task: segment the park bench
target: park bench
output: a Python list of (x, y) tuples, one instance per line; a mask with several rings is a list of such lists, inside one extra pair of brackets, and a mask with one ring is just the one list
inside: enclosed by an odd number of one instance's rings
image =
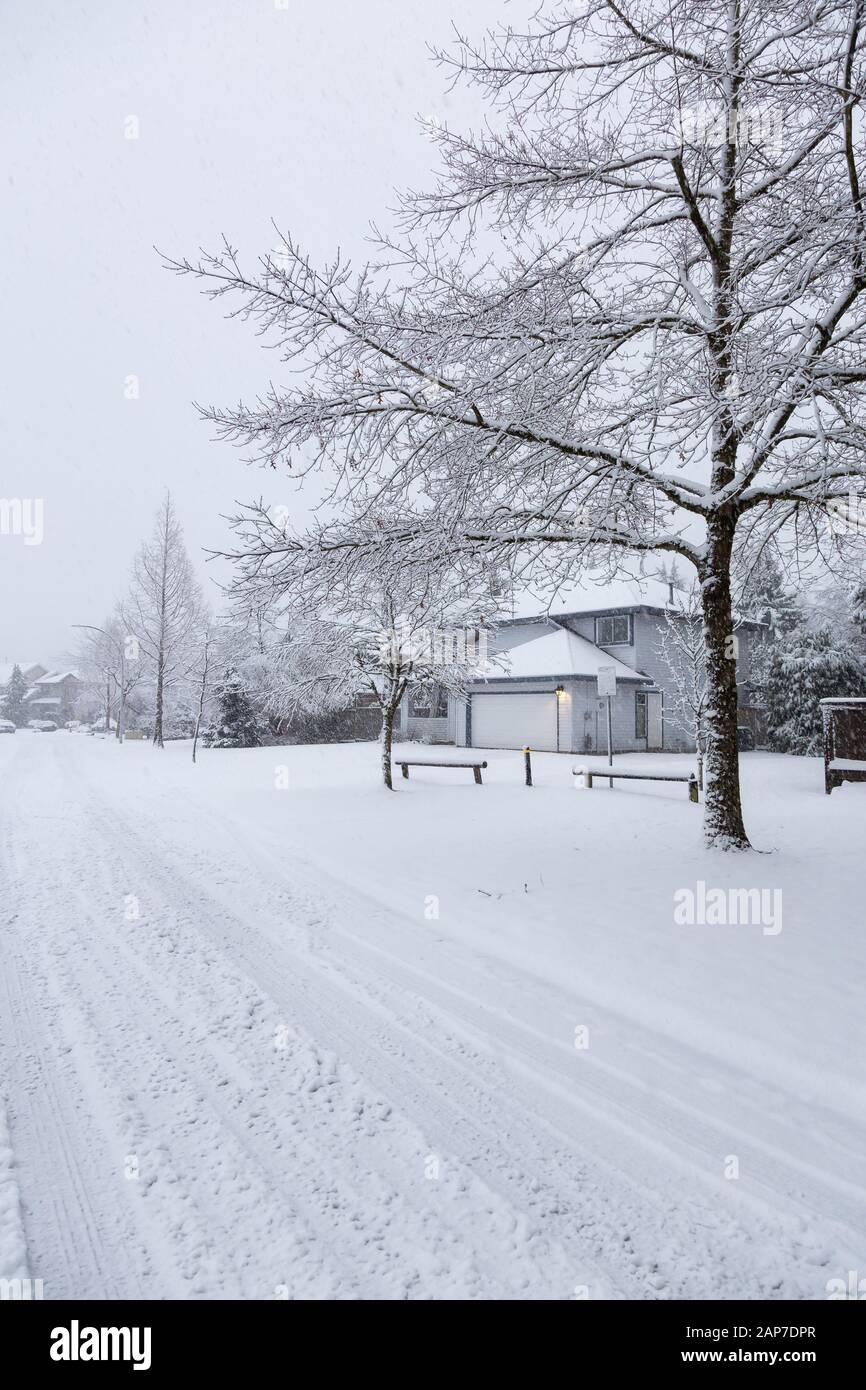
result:
[(698, 784), (695, 774), (661, 773), (648, 773), (607, 769), (574, 768), (574, 775), (583, 775), (587, 789), (592, 789), (593, 778), (614, 778), (626, 780), (677, 782), (686, 783), (688, 788), (689, 801), (699, 803)]
[(477, 784), (482, 784), (481, 769), (487, 767), (487, 761), (475, 762), (461, 762), (425, 760), (421, 761), (414, 760), (394, 759), (395, 764), (401, 767), (403, 777), (409, 779), (409, 767), (458, 768), (473, 769), (474, 779)]

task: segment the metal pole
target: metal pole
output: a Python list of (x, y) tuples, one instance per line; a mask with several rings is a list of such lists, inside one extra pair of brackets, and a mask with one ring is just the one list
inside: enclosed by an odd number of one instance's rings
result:
[(118, 740), (121, 745), (124, 741), (125, 725), (125, 655), (123, 643), (121, 640), (120, 648), (121, 670), (121, 680), (120, 701), (118, 723)]
[[(613, 764), (612, 747), (612, 705), (611, 696), (607, 695), (607, 736), (608, 758), (608, 764), (611, 768)], [(613, 779), (609, 777), (609, 787), (613, 789)]]
[(532, 780), (531, 757), (531, 750), (528, 746), (524, 748), (525, 772), (525, 785), (529, 787), (533, 785)]

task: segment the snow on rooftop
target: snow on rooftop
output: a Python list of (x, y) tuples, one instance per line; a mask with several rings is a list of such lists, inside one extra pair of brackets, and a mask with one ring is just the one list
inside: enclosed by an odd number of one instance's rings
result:
[[(525, 588), (515, 593), (513, 604), (514, 617), (534, 617), (548, 612), (553, 616), (569, 613), (593, 611), (599, 609), (632, 607), (642, 605), (659, 608), (670, 607), (669, 581), (656, 577), (640, 576), (612, 581), (594, 581), (589, 577), (570, 585), (562, 585), (553, 593), (539, 589)], [(681, 578), (674, 580), (675, 603), (681, 603), (691, 586), (691, 577), (687, 581)]]
[(54, 684), (60, 683), (70, 677), (77, 678), (76, 672), (69, 670), (57, 672), (50, 672), (37, 680), (35, 684), (39, 686)]
[(609, 655), (588, 640), (562, 628), (498, 652), (497, 659), (503, 662), (502, 674), (511, 677), (585, 676), (596, 677), (601, 667), (613, 666), (619, 679), (647, 679), (624, 663)]

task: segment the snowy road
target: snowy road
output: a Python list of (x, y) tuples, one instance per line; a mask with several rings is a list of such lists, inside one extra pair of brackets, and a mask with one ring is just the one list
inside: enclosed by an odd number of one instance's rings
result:
[[(343, 880), (338, 847), (328, 873), (284, 836), (256, 833), (240, 799), (215, 795), (212, 779), (161, 781), (153, 751), (70, 736), (21, 734), (0, 741), (0, 882), (2, 886), (2, 1078), (31, 1276), (44, 1279), (45, 1297), (198, 1297), (817, 1297), (864, 1247), (863, 1132), (814, 1102), (808, 1112), (731, 1060), (721, 1061), (620, 1015), (571, 986), (534, 978)], [(576, 1024), (589, 1015), (607, 1046), (583, 1055), (572, 1044)], [(722, 1160), (733, 1151), (754, 1180), (726, 1182)]]

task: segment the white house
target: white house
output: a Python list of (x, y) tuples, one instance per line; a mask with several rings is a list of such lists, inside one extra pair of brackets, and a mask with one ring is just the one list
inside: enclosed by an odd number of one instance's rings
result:
[[(575, 754), (602, 753), (607, 749), (607, 700), (599, 697), (599, 669), (612, 670), (617, 685), (611, 702), (613, 751), (691, 751), (695, 745), (688, 719), (677, 709), (672, 675), (659, 649), (670, 619), (679, 617), (673, 587), (666, 582), (644, 581), (600, 591), (600, 597), (618, 601), (595, 606), (582, 595), (586, 607), (569, 606), (567, 611), (513, 617), (501, 623), (491, 641), (492, 657), (488, 670), (468, 683), (465, 698), (457, 699), (433, 688), (410, 692), (404, 702), (397, 731), (401, 737), (481, 748), (531, 748)], [(740, 706), (750, 706), (753, 698), (749, 682), (752, 641), (762, 626), (747, 620), (737, 626)]]

